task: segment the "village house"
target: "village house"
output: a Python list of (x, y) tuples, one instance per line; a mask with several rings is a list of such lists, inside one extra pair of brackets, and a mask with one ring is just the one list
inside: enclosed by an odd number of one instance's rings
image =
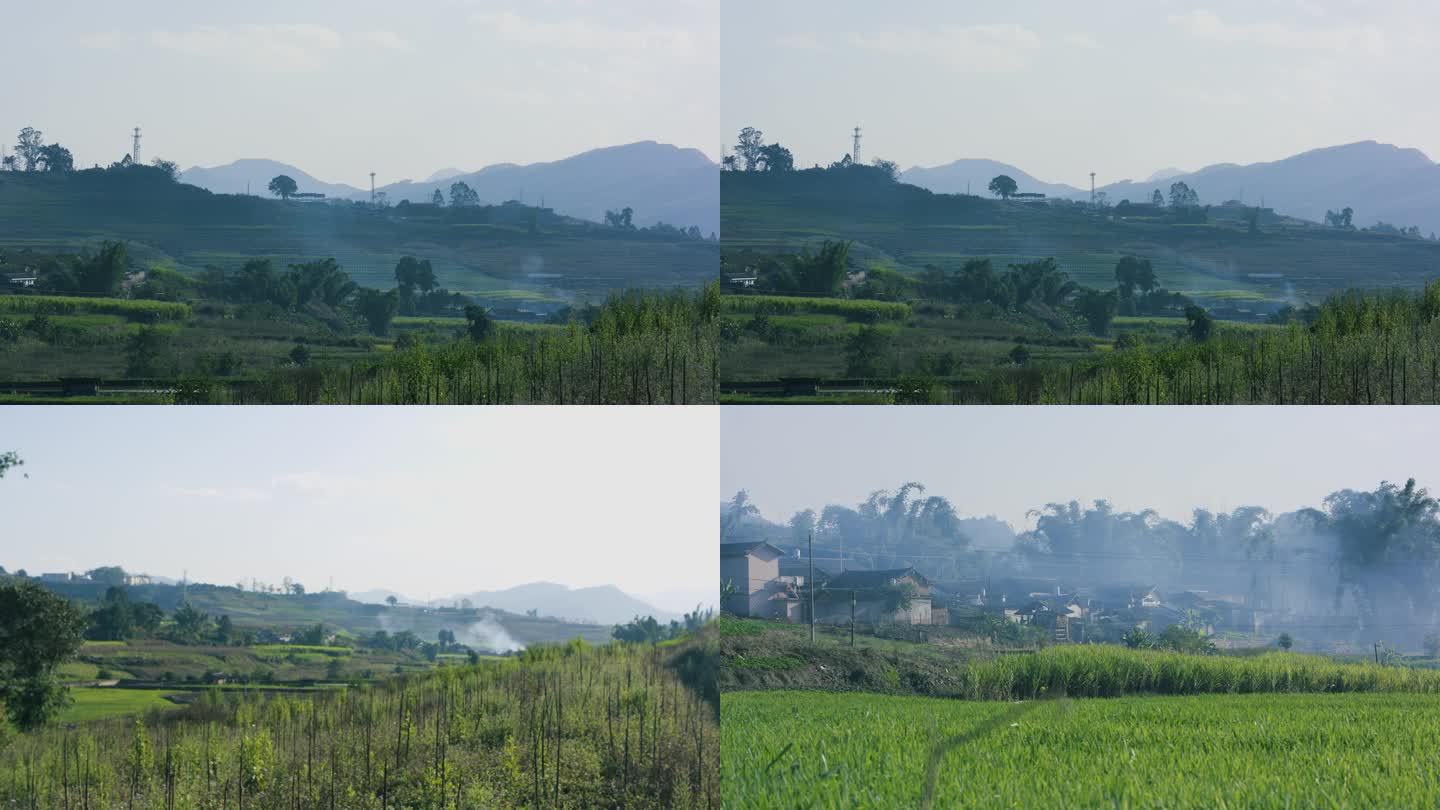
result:
[[(825, 587), (828, 598), (816, 602), (817, 621), (849, 622), (851, 601), (843, 596), (853, 592), (855, 602), (855, 620), (879, 624), (888, 623), (927, 625), (935, 623), (931, 600), (932, 591), (930, 581), (912, 567), (867, 571), (845, 571), (829, 579)], [(909, 609), (897, 604), (903, 592), (908, 592)]]
[(770, 618), (778, 608), (770, 603), (776, 594), (782, 594), (780, 601), (784, 601), (788, 589), (780, 580), (779, 561), (783, 555), (779, 549), (764, 541), (722, 543), (720, 555), (722, 587), (725, 591), (722, 601), (722, 610), (737, 616)]

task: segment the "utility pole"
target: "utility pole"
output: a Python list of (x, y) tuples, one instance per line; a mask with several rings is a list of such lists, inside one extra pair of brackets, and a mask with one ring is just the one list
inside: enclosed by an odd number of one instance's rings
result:
[(1375, 658), (1375, 662), (1378, 666), (1380, 662), (1379, 650), (1380, 641), (1374, 642)]
[(856, 607), (856, 600), (855, 591), (852, 589), (850, 593), (851, 598), (850, 623), (850, 647), (854, 648), (855, 615)]
[(372, 206), (375, 204), (375, 181), (376, 173), (372, 171), (370, 174), (371, 183), (370, 202)]
[(1096, 173), (1092, 171), (1090, 174), (1091, 183), (1090, 198), (1090, 202), (1092, 206), (1095, 204), (1095, 179)]
[(809, 575), (807, 581), (807, 589), (809, 597), (810, 641), (813, 645), (815, 641), (814, 584), (813, 543), (813, 531), (807, 534), (809, 567)]

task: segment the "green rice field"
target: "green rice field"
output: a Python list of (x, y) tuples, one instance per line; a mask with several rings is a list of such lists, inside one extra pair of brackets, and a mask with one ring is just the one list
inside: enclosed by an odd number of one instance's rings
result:
[(727, 693), (722, 696), (721, 755), (722, 801), (727, 808), (810, 807), (1082, 808), (1309, 808), (1436, 807), (1440, 802), (1440, 694), (1241, 694), (1042, 700), (1015, 703), (853, 693), (775, 691)]
[(153, 710), (178, 708), (177, 704), (167, 699), (167, 692), (144, 689), (124, 689), (109, 687), (79, 687), (68, 690), (73, 702), (57, 718), (60, 723), (75, 723), (102, 719), (145, 714)]

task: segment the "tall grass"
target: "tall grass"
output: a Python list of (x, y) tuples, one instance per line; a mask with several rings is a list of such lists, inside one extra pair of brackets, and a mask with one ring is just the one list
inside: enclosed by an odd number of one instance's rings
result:
[(1110, 645), (1050, 647), (1036, 654), (1004, 656), (970, 664), (962, 671), (962, 698), (989, 700), (1037, 699), (1047, 697), (1113, 697), (1135, 694), (1189, 695), (1206, 693), (1375, 692), (1440, 693), (1440, 671), (1337, 662), (1320, 656), (1276, 652), (1258, 656), (1236, 657), (1136, 650)]
[(578, 641), (562, 647), (535, 648), (516, 658), (386, 680), (374, 685), (306, 697), (208, 693), (203, 701), (182, 711), (133, 720), (94, 723), (74, 728), (53, 728), (19, 737), (0, 753), (0, 806), (140, 808), (208, 807), (403, 808), (544, 807), (718, 807), (716, 718), (710, 707), (671, 672), (665, 650), (610, 645), (595, 648)]
[(961, 393), (962, 399), (1001, 403), (1015, 402), (1095, 404), (1399, 404), (1440, 403), (1440, 282), (1431, 283), (1419, 292), (1397, 290), (1385, 293), (1349, 292), (1331, 297), (1315, 311), (1312, 322), (1265, 330), (1221, 328), (1208, 341), (1197, 343), (1186, 339), (1117, 350), (1097, 359), (1081, 360), (1069, 365), (993, 371), (976, 390)]
[(398, 351), (385, 358), (348, 367), (301, 369), (275, 372), (253, 385), (185, 390), (178, 399), (243, 403), (301, 404), (700, 404), (718, 401), (718, 286), (713, 284), (700, 293), (628, 294), (608, 299), (589, 326), (573, 323), (564, 329), (524, 330), (500, 327), (498, 334), (481, 341), (462, 340), (436, 347), (424, 346)]

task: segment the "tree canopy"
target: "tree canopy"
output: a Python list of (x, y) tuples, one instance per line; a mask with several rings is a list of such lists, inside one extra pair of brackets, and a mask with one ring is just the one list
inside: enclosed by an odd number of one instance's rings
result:
[(281, 198), (287, 200), (298, 191), (298, 186), (295, 180), (287, 175), (279, 175), (272, 179), (268, 185), (268, 189), (271, 194)]

